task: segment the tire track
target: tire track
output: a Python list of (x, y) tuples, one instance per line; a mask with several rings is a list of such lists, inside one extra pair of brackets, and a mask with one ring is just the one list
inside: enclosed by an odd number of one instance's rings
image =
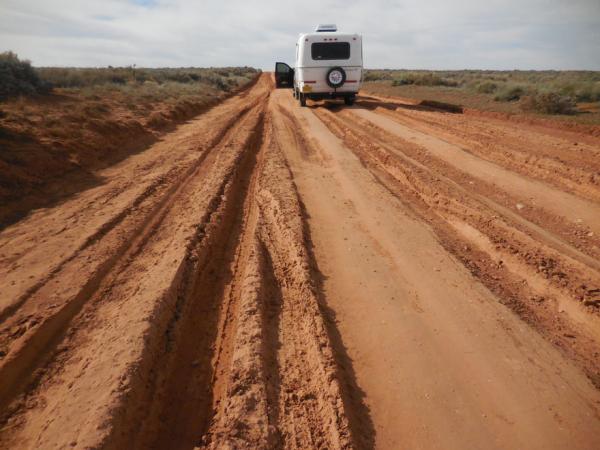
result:
[[(81, 193), (64, 203), (61, 207), (35, 212), (15, 226), (0, 231), (0, 276), (5, 277), (8, 286), (0, 294), (0, 323), (12, 314), (69, 262), (115, 227), (129, 216), (139, 216), (146, 211), (138, 210), (149, 195), (154, 202), (175, 182), (185, 174), (207, 150), (216, 145), (226, 132), (257, 98), (254, 92), (248, 99), (231, 98), (209, 111), (199, 120), (181, 126), (171, 139), (156, 144), (143, 153), (135, 155), (123, 163), (99, 172), (98, 177), (106, 180), (106, 184)], [(205, 140), (198, 143), (199, 134)]]
[(458, 114), (442, 114), (423, 108), (419, 109), (408, 105), (379, 99), (375, 101), (369, 100), (361, 101), (361, 105), (412, 128), (448, 141), (457, 145), (474, 155), (527, 177), (531, 177), (550, 184), (560, 189), (576, 193), (584, 198), (594, 201), (600, 201), (599, 175), (600, 167), (597, 162), (599, 141), (592, 138), (582, 139), (567, 133), (563, 136), (554, 136), (529, 128), (525, 129), (497, 120), (483, 120), (473, 116)]
[[(294, 108), (288, 91), (274, 91), (271, 75), (263, 74), (251, 88), (224, 103), (165, 141), (185, 147), (173, 162), (165, 150), (141, 159), (146, 166), (115, 170), (107, 187), (40, 215), (50, 226), (36, 235), (29, 229), (33, 217), (0, 234), (0, 245), (12, 236), (28, 245), (0, 256), (6, 274), (21, 275), (42, 254), (34, 248), (56, 249), (69, 240), (59, 220), (67, 216), (85, 236), (38, 266), (28, 288), (15, 286), (0, 326), (0, 447), (5, 448), (209, 449), (234, 448), (339, 449), (384, 447), (463, 448), (491, 442), (492, 447), (529, 442), (588, 444), (600, 438), (592, 429), (599, 419), (596, 392), (583, 374), (535, 333), (534, 329), (582, 368), (600, 387), (598, 316), (594, 304), (600, 272), (595, 250), (583, 248), (581, 237), (567, 238), (561, 220), (539, 207), (534, 216), (510, 210), (518, 198), (452, 166), (415, 143), (397, 137), (357, 115), (355, 109)], [(117, 180), (133, 173), (144, 173), (144, 180)], [(532, 327), (527, 326), (497, 302), (505, 303)], [(465, 139), (480, 140), (475, 129)], [(388, 114), (375, 106), (376, 117)]]
[[(342, 112), (343, 117), (359, 129), (368, 130), (368, 135), (374, 137), (376, 143), (385, 147), (388, 152), (425, 171), (433, 171), (465, 196), (475, 198), (500, 214), (511, 219), (513, 226), (528, 234), (534, 235), (536, 239), (541, 241), (559, 251), (599, 271), (600, 265), (596, 259), (563, 239), (565, 235), (573, 235), (569, 228), (557, 228), (556, 218), (541, 210), (536, 211), (537, 216), (533, 216), (531, 220), (514, 212), (509, 207), (519, 202), (518, 198), (513, 197), (491, 185), (455, 168), (436, 157), (428, 153), (426, 149), (392, 135), (366, 119), (361, 119), (350, 113)], [(547, 229), (558, 229), (558, 234)], [(587, 252), (595, 255), (592, 250)]]
[(564, 191), (553, 188), (547, 184), (524, 177), (478, 157), (472, 155), (461, 148), (445, 141), (399, 124), (394, 121), (367, 110), (353, 109), (354, 113), (401, 139), (425, 150), (435, 158), (460, 171), (466, 172), (473, 178), (490, 183), (498, 190), (522, 201), (520, 208), (522, 214), (533, 217), (537, 214), (545, 213), (554, 217), (557, 223), (561, 223), (566, 235), (575, 228), (579, 228), (577, 233), (581, 239), (591, 231), (591, 241), (599, 239), (594, 235), (600, 233), (600, 228), (597, 224), (600, 220), (600, 208), (594, 203)]
[[(234, 146), (244, 150), (234, 167), (233, 178), (227, 179), (222, 191), (216, 198), (222, 198), (223, 202), (216, 211), (198, 247), (193, 250), (191, 258), (196, 262), (190, 272), (182, 277), (187, 287), (180, 289), (177, 303), (175, 319), (167, 326), (168, 352), (159, 359), (162, 367), (159, 374), (147, 396), (153, 398), (142, 421), (144, 425), (138, 430), (132, 430), (136, 436), (136, 448), (160, 448), (166, 446), (174, 448), (191, 448), (199, 439), (210, 418), (216, 368), (213, 361), (218, 351), (219, 336), (222, 332), (222, 317), (229, 319), (233, 313), (227, 310), (227, 285), (235, 277), (234, 254), (243, 220), (242, 208), (255, 165), (256, 157), (261, 145), (264, 104), (257, 116), (247, 128), (249, 138), (242, 143)], [(128, 419), (123, 424), (138, 423), (140, 419)], [(129, 432), (122, 433), (130, 443)]]
[(331, 345), (320, 312), (309, 268), (310, 264), (303, 233), (302, 216), (290, 174), (283, 160), (273, 122), (269, 118), (264, 143), (244, 209), (247, 213), (235, 265), (239, 270), (227, 290), (228, 306), (222, 314), (223, 327), (216, 345), (217, 350), (213, 407), (216, 413), (201, 443), (201, 448), (351, 448), (352, 444)]
[[(597, 400), (599, 395), (584, 374), (536, 331), (499, 303), (511, 299), (484, 288), (449, 250), (452, 243), (462, 248), (466, 243), (439, 232), (450, 217), (446, 210), (459, 212), (463, 202), (472, 203), (459, 195), (453, 202), (445, 202), (449, 196), (439, 173), (421, 174), (419, 168), (398, 160), (398, 168), (389, 176), (397, 158), (392, 152), (386, 156), (363, 130), (342, 116), (339, 130), (317, 115), (327, 113), (326, 108), (296, 108), (290, 96), (282, 93), (276, 97), (284, 109), (297, 119), (296, 126), (313, 147), (305, 151), (289, 144), (285, 151), (306, 210), (316, 257), (324, 275), (324, 291), (353, 364), (373, 420), (377, 448), (518, 448), (532, 446), (537, 448), (592, 447), (599, 441)], [(439, 205), (425, 204), (434, 190), (440, 192)]]
[[(34, 368), (39, 365), (52, 353), (51, 349), (59, 343), (67, 326), (99, 288), (102, 283), (119, 264), (119, 260), (127, 262), (135, 257), (136, 253), (142, 250), (147, 240), (169, 212), (172, 204), (191, 181), (202, 169), (202, 165), (211, 151), (202, 154), (191, 167), (185, 170), (177, 182), (171, 185), (157, 198), (150, 198), (150, 193), (146, 197), (150, 202), (144, 214), (139, 214), (127, 224), (126, 234), (118, 237), (119, 247), (109, 249), (111, 253), (106, 259), (98, 261), (88, 276), (84, 278), (85, 284), (73, 290), (68, 298), (58, 299), (50, 293), (54, 290), (54, 286), (45, 284), (46, 289), (39, 291), (38, 298), (33, 299), (34, 307), (20, 310), (18, 315), (6, 323), (0, 333), (2, 346), (5, 350), (5, 356), (0, 363), (0, 376), (4, 381), (0, 390), (0, 405), (4, 404), (21, 391), (17, 386), (28, 382), (24, 374), (34, 372)], [(107, 227), (94, 234), (80, 250), (88, 248), (94, 252), (99, 250), (90, 248), (126, 217), (131, 210), (127, 210), (117, 216), (120, 220), (111, 221)], [(71, 278), (79, 269), (80, 261), (73, 261), (77, 255), (73, 256), (65, 261), (64, 266), (73, 260), (72, 266), (65, 269), (61, 276)], [(35, 313), (43, 308), (45, 298), (52, 298), (51, 315), (41, 316)], [(234, 122), (232, 121), (217, 135), (225, 140)], [(54, 273), (60, 270), (60, 265), (48, 278), (49, 282), (53, 277)], [(249, 108), (241, 111), (241, 118), (248, 112)], [(13, 332), (16, 323), (18, 327), (18, 333)]]
[[(140, 259), (140, 254), (148, 245), (148, 240), (153, 240), (168, 214), (172, 214), (173, 203), (185, 198), (185, 192), (201, 173), (211, 171), (200, 163), (191, 169), (187, 177), (170, 187), (170, 195), (163, 198), (158, 207), (153, 209), (149, 215), (151, 219), (137, 237), (130, 242), (124, 240), (127, 250), (103, 265), (104, 273), (96, 279), (84, 278), (88, 291), (75, 293), (75, 298), (67, 302), (60, 313), (48, 317), (46, 322), (25, 334), (27, 341), (22, 338), (14, 353), (9, 353), (8, 358), (3, 359), (3, 380), (8, 380), (2, 387), (8, 395), (14, 396), (18, 393), (17, 384), (24, 388), (28, 378), (23, 375), (36, 373), (32, 370), (32, 366), (40, 366), (53, 355), (60, 355), (67, 352), (62, 345), (56, 353), (50, 349), (58, 345), (65, 337), (68, 341), (73, 339), (72, 332), (67, 330), (79, 330), (84, 329), (85, 318), (93, 317), (95, 308), (100, 308), (115, 287), (122, 283), (117, 280), (126, 276), (127, 268), (136, 265), (136, 260)], [(228, 136), (234, 136), (237, 131), (247, 120), (243, 120), (223, 135), (224, 143), (216, 147), (203, 159), (214, 166), (214, 160), (218, 161), (220, 152), (227, 148)], [(214, 208), (215, 201), (220, 199), (220, 194), (208, 203), (214, 205), (207, 210)], [(84, 305), (90, 305), (79, 314), (79, 319), (73, 319)], [(42, 378), (39, 385), (49, 381), (48, 377)], [(13, 407), (8, 412), (8, 419), (11, 418)], [(72, 322), (76, 325), (73, 328), (67, 325)], [(223, 177), (222, 183), (229, 178)], [(98, 295), (91, 295), (95, 290)]]
[(348, 111), (338, 112), (320, 108), (314, 112), (363, 162), (377, 177), (382, 184), (426, 222), (433, 226), (443, 245), (460, 259), (464, 265), (506, 304), (580, 365), (595, 384), (600, 387), (600, 366), (594, 356), (600, 351), (600, 336), (598, 332), (598, 319), (593, 310), (580, 307), (589, 299), (593, 300), (594, 288), (600, 281), (600, 273), (594, 260), (574, 249), (564, 252), (569, 246), (556, 237), (553, 242), (535, 232), (522, 220), (515, 221), (513, 214), (505, 214), (505, 209), (478, 192), (487, 192), (484, 188), (474, 192), (461, 186), (462, 179), (451, 170), (442, 170), (428, 159), (423, 160), (412, 148), (413, 144), (393, 138), (381, 130), (355, 118)]
[[(181, 448), (318, 448), (345, 449), (353, 447), (333, 350), (318, 302), (299, 201), (273, 125), (273, 111), (268, 101), (271, 84), (263, 79), (253, 100), (231, 120), (237, 120), (201, 160), (144, 211), (145, 225), (133, 228), (123, 219), (131, 238), (120, 237), (124, 249), (109, 257), (97, 278), (81, 272), (73, 258), (56, 275), (61, 284), (78, 269), (87, 291), (72, 289), (74, 297), (64, 297), (62, 309), (46, 317), (10, 343), (5, 373), (10, 375), (0, 432), (0, 445), (8, 447)], [(118, 224), (82, 251), (83, 255), (115, 241)], [(30, 306), (40, 306), (44, 285), (7, 320), (7, 324)]]

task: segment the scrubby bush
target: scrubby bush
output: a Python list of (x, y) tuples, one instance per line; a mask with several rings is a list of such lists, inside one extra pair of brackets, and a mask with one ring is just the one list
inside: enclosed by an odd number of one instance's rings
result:
[(539, 93), (524, 97), (521, 102), (521, 108), (526, 111), (532, 111), (547, 114), (574, 114), (576, 111), (576, 103), (573, 97), (566, 96), (553, 92), (549, 92), (545, 93)]
[(49, 90), (49, 85), (41, 80), (35, 70), (27, 60), (20, 60), (16, 54), (10, 51), (8, 52), (0, 53), (0, 99), (15, 95), (45, 92)]
[(477, 92), (487, 94), (491, 94), (495, 92), (498, 88), (498, 86), (496, 83), (489, 81), (483, 81), (485, 82), (478, 83), (476, 88)]
[(218, 69), (214, 72), (216, 72), (216, 74), (222, 77), (227, 78), (230, 76), (230, 73), (228, 69)]
[(526, 94), (526, 90), (524, 87), (520, 86), (506, 85), (494, 98), (494, 100), (499, 101), (517, 101)]
[(129, 67), (111, 67), (107, 68), (42, 68), (38, 69), (41, 77), (56, 87), (65, 88), (81, 88), (93, 86), (110, 85), (143, 84), (147, 82), (162, 84), (173, 82), (184, 84), (202, 83), (225, 91), (231, 86), (237, 84), (240, 78), (252, 78), (259, 72), (255, 69), (248, 67), (222, 68), (164, 68), (152, 69)]
[[(88, 86), (93, 86), (105, 84), (116, 84), (123, 85), (131, 81), (136, 80), (136, 71), (133, 67), (121, 68), (107, 67), (109, 68), (39, 68), (38, 71), (41, 78), (50, 83), (55, 87), (66, 88), (80, 88)], [(140, 77), (139, 82), (147, 81), (145, 77)]]
[(364, 76), (364, 81), (383, 81), (392, 80), (392, 75), (391, 71), (387, 70), (380, 70), (376, 71), (372, 70), (367, 70)]
[(394, 79), (392, 83), (393, 86), (409, 85), (430, 86), (442, 86), (455, 87), (459, 85), (456, 81), (447, 79), (433, 73), (407, 73), (398, 78)]
[(595, 102), (600, 101), (600, 82), (596, 82), (594, 83), (583, 83), (577, 87), (574, 91), (574, 96), (578, 102)]
[(412, 84), (414, 83), (409, 83), (406, 79), (402, 78), (397, 78), (392, 81), (392, 86), (400, 86), (405, 85)]
[(229, 71), (231, 76), (246, 76), (250, 73), (253, 74), (258, 73), (261, 71), (258, 69), (253, 68), (245, 66), (243, 67), (236, 67), (228, 68)]

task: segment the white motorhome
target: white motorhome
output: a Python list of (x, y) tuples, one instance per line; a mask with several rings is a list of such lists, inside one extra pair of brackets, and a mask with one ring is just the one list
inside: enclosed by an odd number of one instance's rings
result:
[(362, 83), (363, 69), (362, 38), (359, 34), (338, 33), (336, 25), (319, 25), (314, 33), (301, 34), (296, 45), (296, 61), (294, 69), (281, 62), (276, 63), (275, 77), (277, 87), (289, 86), (293, 88), (294, 97), (298, 99), (301, 105), (305, 107), (307, 98), (315, 100), (337, 98), (343, 98), (347, 105), (352, 105)]

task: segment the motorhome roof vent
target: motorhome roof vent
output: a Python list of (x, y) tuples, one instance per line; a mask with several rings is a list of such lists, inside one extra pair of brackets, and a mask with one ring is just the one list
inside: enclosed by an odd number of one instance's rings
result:
[(319, 24), (316, 29), (315, 31), (318, 32), (336, 32), (337, 30), (337, 26), (334, 24)]

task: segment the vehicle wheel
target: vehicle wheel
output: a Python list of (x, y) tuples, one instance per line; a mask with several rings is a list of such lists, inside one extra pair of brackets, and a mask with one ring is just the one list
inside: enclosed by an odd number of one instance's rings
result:
[(352, 106), (354, 104), (355, 98), (354, 96), (346, 96), (345, 98), (344, 96), (344, 101), (345, 105)]
[(299, 93), (299, 102), (301, 107), (305, 107), (306, 105), (306, 98), (305, 94), (301, 93)]

